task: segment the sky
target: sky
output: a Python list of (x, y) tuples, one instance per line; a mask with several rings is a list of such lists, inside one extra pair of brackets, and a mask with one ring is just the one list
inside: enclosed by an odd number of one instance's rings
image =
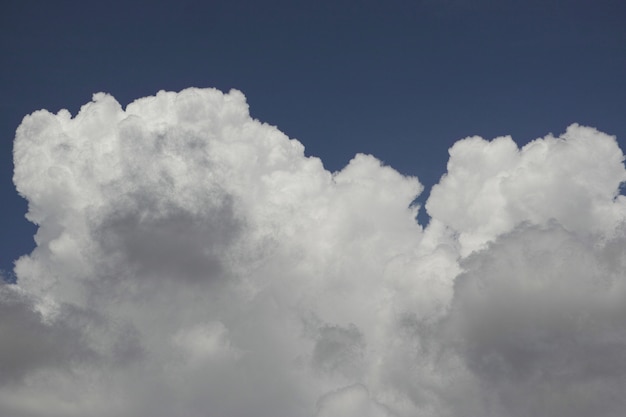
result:
[(296, 1), (54, 2), (3, 2), (0, 18), (0, 111), (0, 228), (0, 370), (0, 414), (16, 416), (337, 416), (435, 417), (616, 416), (623, 414), (626, 378), (626, 202), (625, 196), (626, 102), (626, 7), (621, 1), (478, 1), (461, 0), (300, 2)]

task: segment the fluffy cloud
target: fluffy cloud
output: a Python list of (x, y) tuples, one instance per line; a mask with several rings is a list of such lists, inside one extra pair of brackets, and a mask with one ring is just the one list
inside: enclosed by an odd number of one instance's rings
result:
[(464, 360), (466, 366), (482, 388), (482, 395), (492, 406), (491, 414), (513, 416), (550, 415), (557, 416), (618, 415), (623, 402), (618, 399), (626, 384), (626, 327), (623, 319), (626, 309), (626, 290), (624, 279), (626, 264), (624, 234), (601, 243), (566, 230), (556, 222), (545, 226), (521, 227), (499, 239), (486, 250), (472, 255), (461, 261), (465, 271), (456, 278), (454, 302), (443, 328), (446, 333), (442, 349), (451, 349)]
[(617, 195), (620, 183), (626, 180), (622, 152), (616, 146), (615, 139), (591, 128), (571, 125), (561, 137), (556, 138), (551, 135), (534, 141), (519, 149), (510, 137), (501, 137), (489, 142), (476, 136), (458, 142), (451, 148), (447, 174), (433, 189), (426, 205), (430, 215), (458, 232), (463, 254), (468, 254), (524, 222), (541, 225), (554, 220), (573, 231), (610, 234), (618, 223), (623, 220), (626, 209), (626, 198)]
[(38, 111), (26, 117), (17, 131), (14, 150), (16, 188), (29, 202), (28, 218), (38, 225), (36, 250), (15, 262), (16, 283), (0, 286), (0, 327), (4, 336), (0, 348), (0, 414), (19, 416), (123, 415), (144, 416), (444, 416), (619, 415), (626, 405), (620, 393), (626, 385), (626, 328), (620, 318), (626, 313), (625, 199), (618, 191), (626, 176), (622, 153), (614, 138), (590, 128), (573, 125), (560, 137), (547, 136), (520, 148), (509, 138), (460, 140), (451, 149), (447, 173), (432, 190), (425, 206), (432, 220), (424, 227), (416, 222), (417, 207), (410, 205), (424, 189), (416, 178), (403, 176), (372, 156), (359, 154), (340, 172), (329, 173), (318, 158), (305, 157), (303, 146), (275, 128), (251, 118), (242, 93), (192, 88), (179, 93), (165, 92), (133, 102), (124, 109), (110, 95), (98, 94), (75, 115)]

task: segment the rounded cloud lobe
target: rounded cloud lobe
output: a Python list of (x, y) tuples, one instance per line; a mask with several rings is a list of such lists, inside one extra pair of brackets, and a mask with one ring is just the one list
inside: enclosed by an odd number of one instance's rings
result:
[(319, 159), (304, 156), (304, 147), (275, 128), (251, 118), (243, 93), (191, 88), (139, 99), (123, 109), (113, 97), (99, 92), (74, 118), (65, 109), (56, 114), (41, 110), (26, 117), (17, 131), (14, 150), (16, 188), (29, 202), (28, 218), (39, 226), (34, 252), (15, 261), (16, 283), (0, 287), (0, 327), (6, 336), (0, 346), (0, 413), (21, 416), (174, 416), (483, 416), (618, 416), (626, 405), (621, 393), (626, 385), (626, 276), (626, 198), (618, 193), (626, 175), (622, 153), (614, 138), (587, 127), (571, 125), (564, 134), (535, 140), (520, 149), (508, 136), (489, 141), (472, 136), (451, 147), (447, 173), (432, 190), (425, 206), (432, 220), (424, 227), (417, 223), (414, 200), (424, 189), (416, 178), (404, 176), (369, 155), (358, 154), (341, 172), (327, 172)]

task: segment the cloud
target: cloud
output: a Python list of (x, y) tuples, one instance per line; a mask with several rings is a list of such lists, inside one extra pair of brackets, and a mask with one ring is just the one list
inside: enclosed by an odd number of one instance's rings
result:
[(392, 415), (385, 407), (378, 404), (375, 400), (371, 399), (368, 391), (363, 385), (356, 385), (346, 387), (325, 395), (320, 402), (317, 417), (343, 416), (348, 417), (391, 417)]
[(447, 174), (433, 189), (426, 205), (429, 214), (458, 232), (463, 254), (467, 254), (523, 222), (541, 225), (554, 219), (569, 230), (610, 234), (617, 223), (624, 220), (626, 198), (618, 195), (619, 185), (626, 180), (623, 162), (624, 157), (614, 138), (591, 128), (571, 125), (561, 137), (556, 138), (551, 135), (534, 141), (519, 149), (510, 137), (500, 137), (488, 142), (479, 137), (471, 137), (458, 142), (451, 148)]
[(626, 200), (618, 191), (626, 176), (622, 152), (613, 138), (589, 127), (571, 125), (562, 136), (537, 139), (520, 149), (510, 138), (460, 140), (451, 149), (447, 173), (431, 192), (426, 204), (431, 223), (418, 225), (413, 201), (424, 190), (417, 178), (404, 176), (369, 155), (357, 154), (341, 172), (329, 173), (318, 158), (304, 156), (304, 147), (275, 128), (250, 117), (243, 93), (189, 88), (140, 99), (123, 108), (113, 97), (100, 92), (73, 117), (65, 109), (55, 114), (42, 110), (25, 117), (17, 131), (14, 149), (16, 189), (29, 201), (28, 218), (38, 225), (35, 250), (15, 262), (16, 283), (0, 286), (0, 326), (6, 335), (0, 347), (0, 413), (18, 416), (119, 415), (148, 416), (353, 416), (442, 416), (619, 415), (626, 404), (619, 393), (626, 383), (626, 329), (620, 320), (626, 307), (624, 251)]
[(622, 318), (626, 312), (624, 234), (601, 243), (566, 230), (556, 222), (545, 226), (523, 226), (500, 238), (485, 251), (473, 254), (462, 262), (465, 272), (457, 276), (453, 306), (444, 328), (448, 337), (445, 348), (450, 348), (463, 358), (468, 369), (484, 388), (484, 395), (493, 405), (493, 415), (527, 416), (547, 413), (554, 416), (617, 415), (622, 401), (617, 399), (626, 382), (626, 326)]
[(0, 342), (0, 385), (11, 384), (19, 384), (25, 375), (32, 371), (40, 369), (63, 369), (74, 361), (78, 363), (89, 358), (90, 354), (88, 347), (84, 345), (81, 336), (81, 330), (77, 323), (71, 320), (58, 321), (53, 323), (46, 323), (41, 316), (33, 307), (32, 301), (27, 296), (12, 285), (2, 284), (0, 288), (0, 314), (2, 318), (0, 325), (1, 332), (4, 336)]

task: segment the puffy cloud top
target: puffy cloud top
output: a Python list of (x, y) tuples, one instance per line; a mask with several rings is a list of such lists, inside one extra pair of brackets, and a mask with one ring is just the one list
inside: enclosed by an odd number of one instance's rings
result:
[(510, 137), (499, 137), (490, 142), (478, 137), (471, 137), (458, 142), (451, 148), (447, 174), (433, 189), (426, 205), (429, 214), (457, 231), (465, 255), (481, 246), (524, 222), (541, 225), (553, 220), (572, 231), (610, 233), (616, 224), (624, 220), (626, 197), (619, 195), (619, 186), (626, 178), (623, 163), (624, 157), (614, 138), (591, 128), (571, 125), (560, 138), (551, 136), (533, 141), (520, 150)]
[(0, 414), (16, 416), (280, 416), (443, 416), (620, 415), (626, 405), (620, 393), (626, 385), (626, 327), (621, 319), (626, 309), (625, 197), (618, 194), (625, 178), (624, 157), (614, 138), (590, 128), (572, 124), (562, 136), (537, 139), (520, 149), (508, 136), (489, 141), (473, 136), (452, 146), (447, 173), (432, 190), (426, 204), (431, 223), (424, 227), (415, 220), (418, 208), (411, 204), (424, 188), (416, 178), (403, 176), (370, 155), (358, 154), (341, 172), (327, 172), (319, 159), (305, 156), (303, 144), (250, 117), (244, 95), (234, 90), (226, 94), (213, 89), (189, 89), (140, 99), (123, 108), (112, 96), (100, 92), (73, 117), (64, 109), (55, 115), (43, 110), (27, 116), (18, 129), (14, 146), (16, 188), (29, 202), (28, 218), (38, 225), (36, 250), (15, 262), (17, 284), (0, 286), (0, 327), (7, 336), (0, 343)]

